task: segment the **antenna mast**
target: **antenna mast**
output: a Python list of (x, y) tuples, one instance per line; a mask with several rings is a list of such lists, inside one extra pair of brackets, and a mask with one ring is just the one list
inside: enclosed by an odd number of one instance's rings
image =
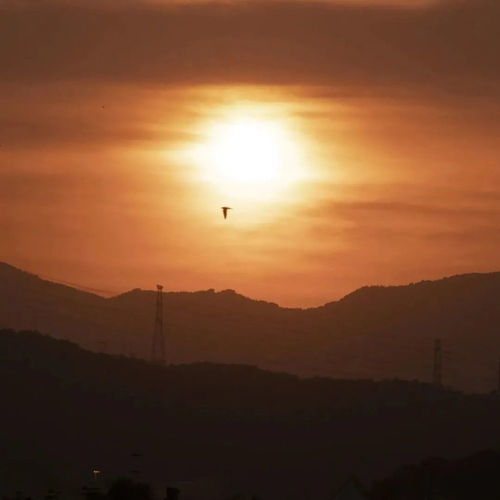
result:
[(161, 365), (165, 365), (165, 346), (164, 323), (163, 319), (164, 314), (163, 299), (163, 285), (157, 285), (156, 304), (156, 310), (154, 328), (151, 352), (151, 361), (156, 364)]

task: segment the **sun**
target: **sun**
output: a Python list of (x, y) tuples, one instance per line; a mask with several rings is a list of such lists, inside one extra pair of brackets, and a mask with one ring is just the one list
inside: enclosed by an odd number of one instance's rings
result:
[(215, 193), (225, 200), (241, 200), (266, 201), (283, 199), (283, 195), (292, 185), (296, 185), (302, 173), (299, 142), (283, 117), (274, 116), (264, 109), (256, 108), (247, 111), (234, 109), (201, 126), (201, 141), (191, 148), (190, 155), (198, 167), (200, 179), (212, 187)]
[(213, 175), (223, 180), (246, 184), (262, 184), (272, 182), (276, 182), (286, 174), (286, 165), (291, 159), (291, 155), (289, 139), (280, 124), (269, 121), (246, 118), (239, 119), (215, 125), (210, 132), (208, 146), (208, 162), (212, 169)]

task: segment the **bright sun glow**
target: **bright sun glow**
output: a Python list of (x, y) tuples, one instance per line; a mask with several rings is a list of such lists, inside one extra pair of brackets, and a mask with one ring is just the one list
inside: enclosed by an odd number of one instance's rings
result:
[(203, 126), (201, 133), (203, 140), (191, 150), (191, 157), (199, 168), (201, 179), (214, 187), (223, 200), (241, 200), (246, 199), (266, 201), (283, 199), (283, 193), (301, 178), (302, 173), (298, 142), (295, 136), (287, 126), (285, 118), (274, 116), (266, 110), (249, 110), (233, 109), (223, 114), (219, 120), (214, 120)]
[(208, 158), (216, 176), (232, 181), (249, 184), (275, 182), (287, 174), (286, 165), (291, 159), (291, 147), (284, 131), (277, 123), (248, 119), (241, 119), (236, 121), (221, 124), (214, 126), (210, 134)]

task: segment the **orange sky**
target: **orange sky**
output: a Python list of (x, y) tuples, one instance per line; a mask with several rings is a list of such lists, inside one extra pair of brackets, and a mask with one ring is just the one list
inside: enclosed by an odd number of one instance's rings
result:
[[(499, 7), (496, 1), (449, 1), (409, 10), (392, 7), (303, 2), (273, 2), (171, 5), (140, 2), (10, 2), (0, 3), (0, 65), (4, 74), (0, 84), (0, 226), (3, 232), (0, 259), (40, 274), (103, 289), (120, 291), (135, 287), (152, 288), (159, 281), (172, 290), (232, 288), (251, 296), (293, 306), (319, 305), (365, 284), (395, 284), (465, 272), (500, 269), (500, 144), (500, 66), (497, 61)], [(273, 126), (286, 147), (279, 175), (260, 183), (233, 182), (221, 177), (210, 152), (214, 138), (235, 117)], [(234, 209), (227, 221), (222, 220), (219, 207), (229, 202)], [(242, 142), (241, 166), (256, 147)], [(265, 164), (266, 155), (254, 157)]]

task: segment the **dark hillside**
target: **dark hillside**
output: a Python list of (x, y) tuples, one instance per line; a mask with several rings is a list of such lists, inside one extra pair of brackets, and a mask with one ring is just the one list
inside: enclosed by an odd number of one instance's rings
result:
[[(449, 457), (465, 454), (500, 443), (500, 400), (492, 397), (472, 396), (436, 389), (422, 383), (393, 381), (384, 382), (336, 380), (321, 378), (301, 379), (292, 375), (267, 372), (253, 367), (202, 363), (161, 368), (142, 361), (87, 352), (70, 343), (27, 332), (1, 331), (0, 336), (0, 388), (4, 404), (0, 415), (2, 454), (0, 461), (0, 483), (5, 494), (21, 489), (34, 494), (49, 486), (75, 492), (88, 479), (91, 468), (98, 467), (108, 479), (141, 468), (141, 476), (159, 487), (165, 483), (214, 484), (219, 492), (258, 491), (265, 498), (303, 498), (317, 494), (324, 498), (334, 486), (354, 472), (366, 481), (388, 474), (400, 464), (418, 461), (429, 455)], [(141, 464), (134, 463), (130, 453), (140, 450)]]
[(417, 465), (407, 465), (401, 467), (389, 477), (374, 484), (370, 496), (371, 500), (419, 500), (423, 498), (438, 498), (444, 500), (495, 499), (500, 498), (500, 484), (498, 480), (500, 473), (500, 451), (490, 449), (469, 456), (451, 460), (440, 458), (430, 458)]

